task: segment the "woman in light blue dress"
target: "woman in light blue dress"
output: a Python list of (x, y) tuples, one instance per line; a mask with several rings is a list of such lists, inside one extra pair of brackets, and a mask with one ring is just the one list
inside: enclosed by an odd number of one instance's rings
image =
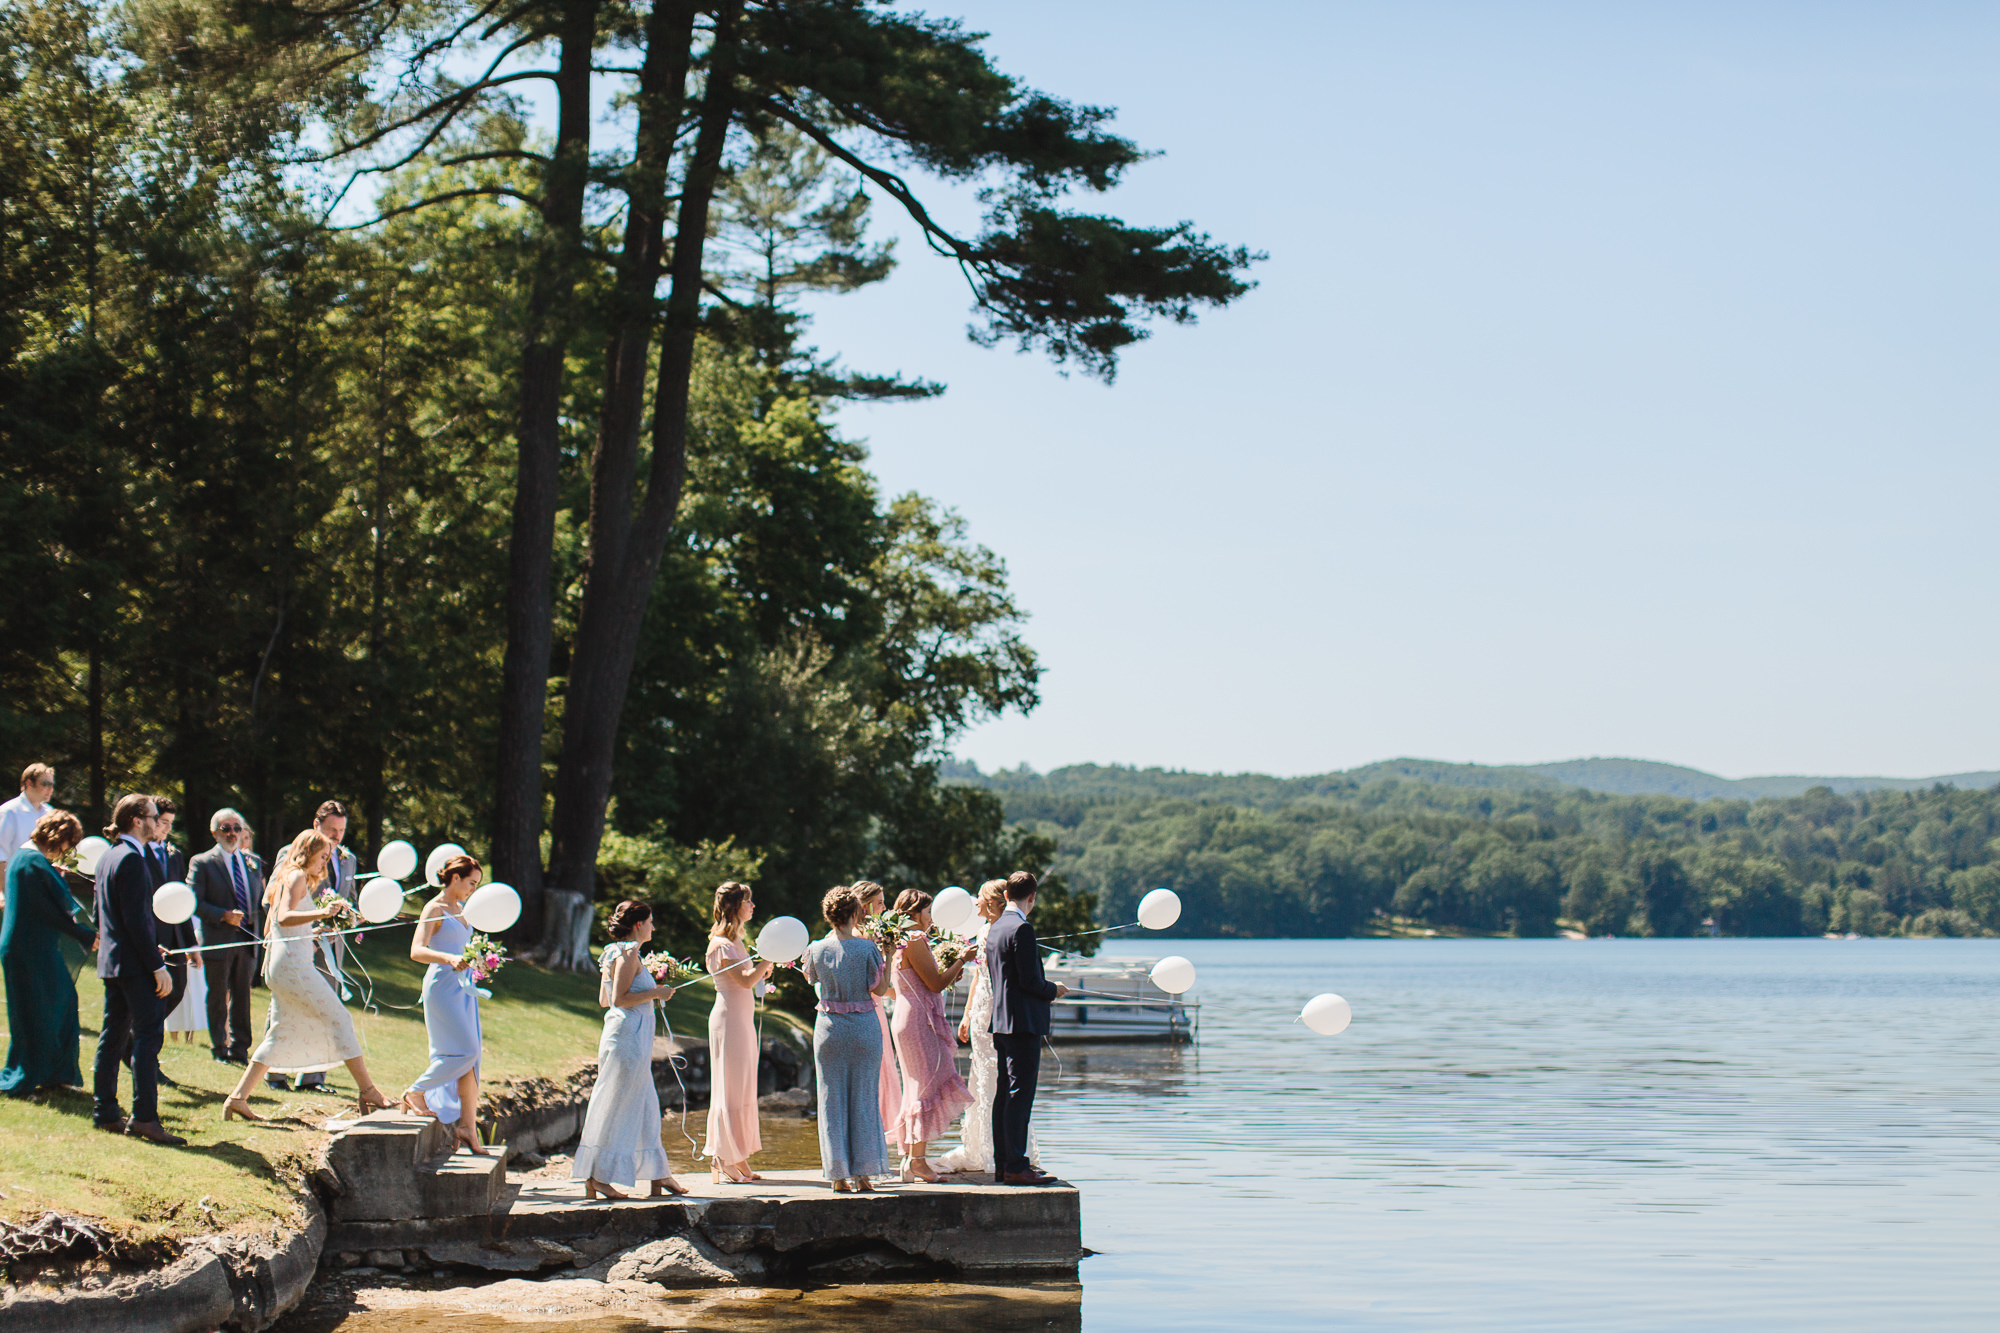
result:
[(462, 854), (445, 863), (440, 872), (441, 891), (422, 911), (410, 951), (411, 960), (429, 964), (420, 991), (430, 1052), (430, 1065), (402, 1097), (402, 1109), (454, 1123), (457, 1141), (475, 1155), (489, 1155), (479, 1144), (477, 1129), (478, 1077), (482, 1038), (478, 999), (463, 951), (473, 931), (462, 915), (465, 903), (483, 879), (483, 867), (474, 857)]
[(673, 1177), (661, 1137), (661, 1110), (651, 1062), (655, 1028), (654, 1001), (672, 998), (674, 988), (660, 988), (642, 964), (643, 947), (653, 935), (652, 908), (628, 899), (617, 904), (608, 923), (612, 941), (601, 954), (599, 1003), (607, 1010), (599, 1049), (597, 1076), (569, 1178), (584, 1181), (585, 1197), (627, 1198), (611, 1185), (634, 1186), (639, 1179), (651, 1181), (651, 1197), (689, 1192)]
[(862, 899), (852, 887), (837, 887), (825, 895), (822, 912), (834, 932), (808, 947), (802, 969), (820, 995), (813, 1039), (818, 1087), (818, 1123), (823, 1172), (836, 1192), (872, 1191), (871, 1177), (887, 1172), (885, 1140), (878, 1095), (882, 1054), (882, 1039), (873, 996), (887, 993), (894, 981), (876, 944), (859, 933)]

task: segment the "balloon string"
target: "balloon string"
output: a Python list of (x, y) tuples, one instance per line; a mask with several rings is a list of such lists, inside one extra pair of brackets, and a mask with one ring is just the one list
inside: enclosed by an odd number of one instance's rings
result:
[[(687, 1129), (689, 1095), (679, 1069), (686, 1058), (679, 1053), (677, 1041), (664, 1005), (664, 1001), (658, 1001), (660, 1018), (666, 1030), (669, 1043), (669, 1063), (681, 1093), (679, 1125), (680, 1132), (690, 1145), (692, 1163), (698, 1163), (702, 1155), (699, 1145)], [(713, 1073), (711, 1069), (711, 1084), (713, 1081)]]
[[(359, 927), (337, 930), (315, 932), (315, 939), (324, 939), (338, 936), (362, 934), (370, 930), (385, 929), (400, 925), (416, 925), (417, 917), (406, 920), (364, 924)], [(268, 943), (268, 938), (194, 946), (169, 951), (172, 956), (211, 952), (234, 948), (251, 947)]]

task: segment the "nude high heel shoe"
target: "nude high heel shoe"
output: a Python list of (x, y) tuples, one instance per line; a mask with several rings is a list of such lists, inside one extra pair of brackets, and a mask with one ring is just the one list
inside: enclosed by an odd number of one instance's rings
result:
[(585, 1182), (586, 1199), (601, 1197), (613, 1200), (625, 1200), (630, 1197), (613, 1188), (598, 1181), (594, 1178), (588, 1178)]
[(223, 1118), (225, 1122), (235, 1119), (257, 1122), (264, 1122), (267, 1118), (252, 1110), (247, 1099), (231, 1098), (225, 1100), (223, 1108)]

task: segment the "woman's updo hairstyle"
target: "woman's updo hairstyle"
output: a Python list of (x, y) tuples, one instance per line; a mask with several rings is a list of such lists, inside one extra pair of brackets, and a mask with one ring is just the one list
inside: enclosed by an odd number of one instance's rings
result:
[(829, 925), (836, 927), (850, 925), (860, 915), (863, 897), (857, 890), (857, 886), (835, 886), (824, 895), (822, 902), (822, 913)]
[(878, 883), (862, 879), (851, 886), (857, 896), (858, 900), (864, 908), (871, 897), (882, 896), (886, 902), (886, 890)]
[(933, 902), (933, 895), (915, 888), (904, 890), (896, 899), (894, 910), (910, 916), (930, 908)]
[(47, 857), (57, 857), (72, 849), (83, 838), (83, 827), (77, 816), (65, 810), (52, 810), (37, 821), (29, 840)]
[(1005, 907), (1007, 883), (1005, 879), (986, 880), (981, 886), (977, 896), (977, 908), (983, 911), (991, 909), (996, 915)]
[(483, 865), (478, 859), (467, 853), (462, 853), (447, 860), (439, 870), (439, 888), (448, 887), (456, 879), (462, 876), (483, 872)]
[(735, 881), (726, 881), (716, 888), (713, 902), (711, 936), (726, 935), (733, 939), (738, 937), (740, 928), (735, 918), (743, 903), (750, 898), (752, 891), (748, 885)]
[(630, 938), (637, 925), (650, 919), (654, 913), (648, 904), (632, 900), (623, 900), (616, 905), (608, 921), (608, 930), (612, 940), (624, 940)]

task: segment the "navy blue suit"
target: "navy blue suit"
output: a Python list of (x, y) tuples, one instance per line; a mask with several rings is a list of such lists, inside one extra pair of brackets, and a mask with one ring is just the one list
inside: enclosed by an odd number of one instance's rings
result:
[(104, 1017), (98, 1040), (93, 1079), (94, 1119), (102, 1124), (119, 1120), (117, 1091), (119, 1069), (129, 1049), (133, 1078), (132, 1119), (157, 1123), (158, 1056), (163, 1041), (165, 1013), (155, 989), (155, 973), (162, 967), (152, 906), (153, 875), (145, 855), (128, 836), (123, 835), (100, 859), (95, 884), (95, 908), (99, 940), (98, 973), (105, 987)]
[(1041, 1040), (1050, 1031), (1049, 1005), (1058, 995), (1058, 986), (1046, 979), (1035, 934), (1026, 917), (1010, 907), (988, 931), (985, 955), (993, 998), (992, 1030), (999, 1069), (991, 1112), (996, 1177), (1029, 1172), (1031, 1167), (1027, 1152), (1028, 1131), (1038, 1080)]

